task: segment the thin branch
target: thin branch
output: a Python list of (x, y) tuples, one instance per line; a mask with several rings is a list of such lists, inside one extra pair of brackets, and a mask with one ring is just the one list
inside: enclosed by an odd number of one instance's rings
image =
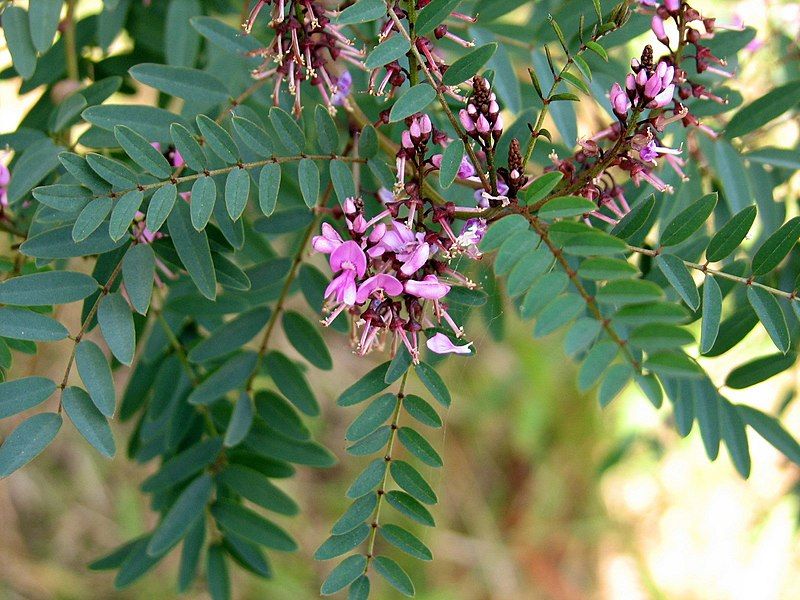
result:
[(384, 456), (386, 466), (381, 483), (377, 491), (377, 501), (373, 516), (371, 523), (371, 530), (367, 546), (366, 559), (367, 559), (364, 571), (365, 575), (368, 572), (370, 563), (374, 557), (374, 550), (378, 528), (380, 523), (379, 520), (388, 481), (389, 473), (389, 466), (392, 459), (392, 454), (396, 440), (403, 400), (405, 387), (410, 370), (406, 370), (402, 377), (399, 389), (396, 397), (397, 399), (395, 408), (392, 416), (390, 428), (390, 435)]
[[(692, 269), (698, 270), (706, 274), (736, 282), (742, 285), (757, 287), (762, 289), (773, 295), (785, 298), (791, 301), (798, 301), (798, 296), (796, 292), (788, 292), (762, 284), (752, 279), (731, 274), (721, 270), (708, 267), (708, 263), (701, 264), (681, 259), (685, 266)], [(654, 250), (628, 245), (629, 250), (646, 256), (655, 257), (663, 253), (658, 250)]]

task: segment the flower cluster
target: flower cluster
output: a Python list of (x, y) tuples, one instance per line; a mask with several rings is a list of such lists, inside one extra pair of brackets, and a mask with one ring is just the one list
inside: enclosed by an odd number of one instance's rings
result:
[[(451, 32), (446, 24), (442, 23), (434, 29), (433, 36), (418, 36), (415, 42), (416, 48), (423, 60), (427, 69), (441, 85), (443, 75), (449, 66), (436, 48), (433, 40), (448, 39), (466, 48), (474, 46), (474, 42), (466, 40)], [(372, 70), (369, 82), (369, 93), (376, 95), (384, 95), (393, 96), (395, 92), (407, 79), (409, 72), (396, 60), (384, 66)], [(395, 35), (401, 35), (398, 31), (396, 21), (389, 16), (381, 27), (379, 34), (379, 41), (384, 41)], [(408, 11), (401, 6), (398, 1), (391, 9), (399, 21), (408, 20)], [(451, 12), (450, 17), (461, 22), (476, 23), (475, 18), (459, 12)], [(427, 6), (431, 0), (415, 0), (415, 10), (420, 10)], [(455, 98), (462, 99), (456, 91), (446, 86), (440, 85), (444, 91)]]
[[(486, 221), (477, 217), (464, 221), (459, 233), (455, 233), (456, 217), (479, 212), (479, 207), (457, 207), (452, 203), (436, 205), (423, 195), (422, 177), (435, 168), (442, 155), (428, 156), (430, 142), (444, 143), (445, 136), (432, 125), (429, 115), (417, 114), (407, 120), (397, 157), (398, 187), (394, 193), (378, 194), (383, 209), (371, 218), (365, 213), (364, 203), (360, 199), (348, 198), (343, 207), (347, 233), (344, 237), (329, 223), (323, 223), (321, 233), (312, 240), (314, 250), (329, 255), (329, 264), (334, 276), (325, 292), (327, 317), (322, 323), (328, 325), (344, 310), (355, 317), (354, 341), (357, 354), (363, 355), (390, 339), (393, 352), (402, 342), (415, 362), (419, 360), (419, 332), (437, 327), (448, 328), (457, 340), (463, 337), (464, 331), (449, 314), (446, 297), (454, 284), (473, 288), (474, 283), (451, 267), (452, 259), (462, 255), (477, 260), (481, 255), (477, 247), (486, 230)], [(440, 331), (428, 337), (427, 348), (438, 353), (471, 353), (470, 343), (458, 345)]]
[(335, 15), (316, 0), (258, 0), (243, 26), (249, 34), (262, 8), (272, 6), (272, 16), (269, 26), (276, 32), (272, 42), (264, 48), (254, 51), (251, 55), (264, 57), (264, 63), (252, 72), (256, 79), (274, 77), (275, 83), (273, 94), (274, 105), (279, 105), (282, 87), (285, 81), (289, 92), (294, 98), (294, 113), (299, 116), (302, 108), (301, 83), (307, 80), (317, 89), (331, 112), (335, 112), (335, 106), (342, 104), (349, 93), (352, 82), (351, 76), (346, 69), (338, 75), (333, 66), (336, 61), (342, 60), (363, 69), (364, 50), (355, 48), (351, 41), (331, 19)]

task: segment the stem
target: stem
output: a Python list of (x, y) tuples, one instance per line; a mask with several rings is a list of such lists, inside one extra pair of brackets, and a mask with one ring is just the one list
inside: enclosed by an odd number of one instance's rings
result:
[[(407, 18), (409, 25), (409, 39), (411, 47), (416, 49), (416, 43), (417, 37), (415, 27), (417, 15), (416, 8), (416, 0), (407, 0)], [(408, 55), (409, 65), (409, 71), (410, 85), (413, 86), (419, 83), (419, 75), (418, 73), (420, 62), (418, 53), (409, 51)]]
[(601, 325), (610, 339), (617, 344), (636, 372), (641, 372), (641, 364), (633, 355), (628, 346), (626, 340), (622, 339), (613, 327), (610, 320), (603, 316), (594, 297), (586, 291), (577, 273), (569, 264), (562, 251), (550, 238), (545, 224), (535, 216), (520, 212), (529, 222), (569, 278), (573, 286), (585, 302), (592, 315)]
[(397, 400), (391, 421), (391, 432), (388, 440), (384, 457), (387, 464), (381, 483), (377, 491), (377, 502), (371, 526), (371, 530), (368, 542), (366, 557), (367, 561), (365, 567), (364, 574), (368, 572), (370, 564), (374, 556), (374, 549), (377, 533), (379, 526), (379, 519), (389, 475), (389, 464), (392, 458), (392, 453), (396, 439), (404, 394), (405, 387), (410, 370), (407, 370), (403, 375), (397, 395)]
[(492, 189), (490, 184), (485, 175), (479, 167), (480, 163), (473, 149), (469, 138), (458, 120), (451, 111), (446, 99), (439, 89), (439, 85), (425, 64), (410, 36), (393, 10), (389, 6), (389, 16), (394, 22), (401, 35), (403, 35), (411, 45), (410, 49), (412, 54), (434, 90), (437, 98), (445, 113), (459, 138), (464, 142), (466, 152), (475, 167), (484, 188), (488, 191)]
[(75, 11), (76, 0), (67, 0), (67, 6), (63, 32), (65, 47), (66, 66), (68, 79), (75, 81), (79, 81), (79, 72), (76, 42), (74, 13)]
[[(302, 262), (305, 248), (312, 234), (317, 228), (322, 212), (316, 210), (315, 217), (307, 227), (296, 251), (290, 269), (270, 317), (258, 348), (256, 364), (246, 383), (245, 389), (248, 393), (252, 391), (255, 378), (260, 370), (261, 364), (279, 316), (282, 312), (290, 290)], [(329, 184), (318, 204), (319, 208), (325, 207), (332, 191), (332, 184)]]
[[(751, 286), (760, 288), (773, 295), (785, 298), (791, 301), (798, 301), (799, 299), (796, 292), (789, 292), (768, 286), (755, 281), (751, 278), (746, 278), (731, 274), (721, 270), (708, 267), (708, 263), (701, 264), (681, 259), (685, 266), (692, 269), (698, 270), (704, 273), (739, 283), (746, 286)], [(661, 254), (661, 250), (653, 250), (629, 245), (628, 250), (647, 256), (656, 257)]]
[(93, 198), (109, 197), (113, 199), (135, 189), (143, 192), (161, 187), (168, 184), (176, 184), (197, 179), (204, 176), (214, 176), (228, 173), (236, 169), (254, 169), (270, 163), (278, 164), (297, 161), (304, 159), (321, 160), (340, 160), (346, 162), (366, 163), (366, 159), (349, 156), (306, 154), (290, 156), (272, 156), (266, 159), (247, 163), (239, 163), (218, 169), (210, 170), (180, 177), (176, 176), (182, 167), (169, 179), (149, 184), (140, 185), (135, 188), (114, 191), (108, 194), (93, 196)]
[[(78, 333), (72, 338), (73, 344), (61, 383), (59, 387), (62, 392), (66, 388), (73, 364), (74, 364), (78, 345), (88, 329), (99, 308), (100, 303), (105, 296), (109, 293), (114, 282), (121, 272), (123, 262), (121, 258), (108, 278), (105, 285), (101, 288), (100, 293), (86, 317), (82, 323)], [(62, 409), (62, 398), (59, 399), (58, 412), (60, 413)]]

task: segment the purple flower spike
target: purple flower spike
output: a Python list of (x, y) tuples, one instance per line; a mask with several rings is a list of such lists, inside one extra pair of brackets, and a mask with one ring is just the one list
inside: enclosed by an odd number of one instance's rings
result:
[(439, 354), (446, 354), (450, 353), (457, 354), (472, 354), (472, 343), (470, 342), (464, 345), (456, 345), (445, 335), (441, 333), (437, 333), (427, 340), (426, 345), (432, 352)]

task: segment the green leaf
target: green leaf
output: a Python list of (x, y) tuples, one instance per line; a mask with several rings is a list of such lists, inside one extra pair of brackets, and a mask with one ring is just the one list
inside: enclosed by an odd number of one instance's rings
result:
[(613, 319), (615, 323), (633, 326), (646, 323), (683, 323), (687, 321), (689, 317), (689, 313), (682, 305), (675, 303), (657, 302), (659, 303), (640, 304), (629, 306), (625, 306), (616, 313)]
[(425, 526), (434, 527), (435, 523), (433, 516), (424, 506), (411, 496), (405, 492), (393, 490), (385, 494), (386, 501), (393, 507), (404, 515)]
[(425, 504), (436, 504), (438, 501), (436, 494), (420, 473), (411, 465), (405, 461), (397, 460), (392, 460), (390, 464), (390, 470), (392, 477), (397, 484), (414, 498)]
[(0, 419), (17, 414), (38, 405), (51, 396), (56, 389), (56, 383), (44, 377), (32, 376), (0, 383)]
[(157, 472), (143, 481), (140, 487), (141, 491), (148, 493), (159, 492), (178, 485), (192, 477), (216, 461), (222, 448), (222, 438), (210, 438), (196, 443), (165, 461)]
[(622, 254), (627, 250), (627, 246), (624, 241), (601, 231), (595, 231), (593, 232), (581, 233), (569, 237), (564, 244), (564, 248), (567, 253), (578, 256), (609, 255)]
[(63, 1), (59, 0), (52, 0), (48, 2), (31, 2), (28, 6), (28, 12), (30, 32), (33, 45), (40, 54), (44, 54), (52, 45), (60, 20), (60, 16), (63, 5)]
[(282, 394), (303, 413), (310, 416), (316, 416), (319, 412), (319, 406), (304, 376), (295, 363), (279, 352), (270, 352), (265, 356), (264, 364), (268, 373)]
[(190, 393), (187, 402), (194, 405), (210, 405), (231, 391), (240, 388), (248, 379), (256, 366), (257, 356), (253, 351), (245, 351), (233, 356), (223, 363), (217, 370), (212, 373)]
[(189, 67), (194, 66), (200, 47), (200, 37), (195, 29), (190, 26), (190, 18), (203, 14), (199, 0), (180, 0), (169, 3), (165, 23), (165, 31), (170, 32), (169, 35), (164, 36), (164, 55), (169, 65)]
[(234, 130), (241, 140), (260, 157), (272, 156), (273, 152), (272, 142), (265, 130), (260, 126), (253, 122), (243, 117), (237, 116), (232, 116), (232, 122)]
[(275, 163), (269, 163), (262, 167), (259, 177), (259, 205), (262, 212), (266, 217), (271, 216), (275, 210), (280, 189), (281, 177), (281, 168), (279, 164)]
[(120, 145), (131, 158), (135, 162), (146, 171), (161, 179), (169, 178), (172, 174), (172, 167), (163, 154), (156, 149), (149, 141), (130, 128), (125, 126), (116, 126), (114, 129), (114, 135)]
[(757, 276), (765, 274), (777, 267), (780, 263), (792, 249), (800, 236), (800, 217), (794, 217), (769, 236), (763, 243), (756, 252), (752, 261), (752, 275)]
[(99, 290), (99, 284), (90, 276), (82, 273), (67, 271), (49, 271), (15, 277), (4, 281), (0, 283), (0, 303), (9, 305), (26, 306), (40, 306), (69, 303), (84, 299)]
[(105, 417), (112, 417), (115, 410), (115, 393), (114, 384), (110, 367), (102, 351), (95, 343), (84, 339), (78, 345), (76, 351), (76, 362), (78, 371), (95, 406)]
[(602, 327), (601, 323), (592, 317), (582, 317), (577, 320), (566, 334), (564, 342), (564, 350), (568, 356), (574, 357), (587, 349), (587, 347), (595, 341)]
[(272, 126), (277, 134), (280, 141), (289, 152), (295, 154), (299, 154), (305, 145), (305, 136), (302, 130), (295, 120), (287, 113), (278, 107), (272, 106), (269, 112), (269, 119)]
[(418, 13), (416, 24), (416, 33), (419, 35), (425, 35), (431, 32), (449, 16), (460, 4), (461, 0), (432, 0), (425, 8)]
[(313, 365), (321, 369), (328, 370), (332, 368), (332, 359), (325, 343), (318, 329), (303, 316), (295, 311), (288, 311), (283, 314), (282, 324), (287, 337), (294, 348)]
[(800, 95), (800, 80), (795, 80), (778, 87), (738, 110), (733, 116), (725, 129), (725, 136), (731, 138), (739, 137), (756, 130), (796, 106)]
[(706, 376), (705, 377), (691, 382), (692, 398), (694, 405), (694, 413), (696, 414), (705, 450), (710, 460), (714, 460), (718, 457), (721, 433), (720, 432), (719, 411), (719, 393), (714, 385)]
[(800, 152), (788, 149), (772, 147), (763, 147), (745, 154), (744, 158), (751, 162), (795, 170), (800, 169)]
[(585, 300), (580, 296), (576, 294), (566, 294), (554, 299), (543, 308), (537, 319), (533, 334), (537, 338), (545, 336), (557, 330), (579, 316), (585, 309)]
[(634, 279), (636, 280), (620, 280), (612, 281), (604, 285), (596, 294), (596, 300), (602, 304), (614, 304), (618, 305), (633, 304), (637, 304), (661, 300), (664, 294), (660, 287), (654, 283), (646, 280)]
[(148, 543), (147, 552), (150, 556), (159, 556), (164, 554), (185, 537), (197, 520), (205, 518), (205, 509), (211, 497), (213, 482), (211, 476), (206, 473), (197, 478), (182, 491), (158, 525)]
[(619, 349), (616, 343), (609, 340), (605, 340), (595, 344), (589, 351), (579, 371), (578, 378), (578, 387), (580, 391), (586, 391), (592, 387), (599, 381), (601, 376), (614, 360), (618, 353)]
[(377, 504), (377, 494), (373, 493), (369, 493), (355, 501), (332, 527), (332, 534), (339, 535), (351, 530), (364, 522), (367, 518), (371, 516)]
[(343, 589), (352, 583), (362, 575), (367, 564), (365, 555), (356, 554), (346, 558), (335, 568), (331, 572), (322, 584), (320, 591), (321, 595), (332, 595)]
[(408, 575), (397, 562), (385, 556), (378, 556), (373, 559), (373, 565), (376, 571), (399, 592), (408, 597), (412, 597), (416, 594), (412, 581)]
[(724, 192), (724, 197), (731, 212), (735, 214), (754, 202), (750, 189), (749, 179), (739, 152), (735, 149), (725, 139), (717, 139), (714, 145), (714, 154), (713, 158), (716, 168), (716, 173)]
[(211, 507), (211, 514), (222, 529), (230, 532), (254, 543), (277, 550), (291, 552), (297, 550), (297, 544), (284, 530), (255, 512), (231, 501), (221, 500)]
[(207, 106), (221, 104), (227, 102), (229, 97), (224, 83), (208, 72), (183, 66), (151, 63), (141, 63), (129, 68), (129, 74), (136, 80), (169, 95), (187, 100)]
[(24, 9), (18, 6), (12, 5), (6, 7), (2, 15), (3, 30), (7, 46), (10, 53), (15, 70), (24, 79), (28, 79), (35, 73), (37, 60), (35, 49), (30, 30), (28, 14)]
[(268, 477), (257, 471), (248, 467), (229, 463), (217, 477), (219, 482), (223, 484), (242, 497), (266, 509), (280, 514), (289, 515), (297, 514), (298, 506), (288, 495), (270, 481)]
[(197, 16), (190, 19), (191, 26), (205, 38), (213, 44), (229, 53), (236, 55), (241, 59), (246, 53), (258, 50), (261, 46), (260, 42), (252, 36), (242, 34), (241, 28), (231, 26), (214, 17), (206, 16)]
[(188, 589), (196, 575), (202, 549), (204, 545), (206, 534), (206, 530), (205, 519), (198, 519), (190, 528), (184, 539), (181, 553), (177, 587), (179, 592), (182, 593)]
[(384, 394), (372, 401), (353, 422), (348, 428), (345, 434), (345, 439), (349, 441), (357, 441), (372, 433), (389, 419), (397, 406), (398, 398), (393, 394)]
[(635, 266), (621, 259), (606, 257), (593, 257), (585, 260), (579, 266), (578, 273), (581, 278), (599, 281), (607, 281), (619, 279), (628, 279), (635, 276), (638, 272)]
[(103, 227), (79, 243), (75, 243), (72, 238), (72, 225), (67, 225), (45, 231), (29, 238), (20, 246), (20, 253), (33, 258), (44, 258), (48, 259), (67, 258), (107, 253), (124, 245), (124, 241), (113, 242), (109, 237), (107, 228)]
[[(64, 389), (61, 402), (65, 412), (82, 436), (101, 454), (108, 458), (113, 458), (117, 450), (113, 435), (106, 419), (96, 406), (96, 402), (91, 399), (88, 394), (78, 387), (71, 386)], [(113, 388), (112, 390), (112, 402), (113, 400)]]
[(347, 453), (356, 456), (364, 456), (375, 453), (382, 450), (387, 444), (391, 435), (391, 428), (387, 425), (382, 425), (374, 431), (357, 442), (346, 448)]
[(497, 42), (491, 42), (478, 47), (457, 60), (448, 68), (443, 77), (443, 84), (450, 86), (455, 86), (470, 79), (490, 60), (497, 50), (498, 46)]
[[(169, 140), (169, 133), (172, 126), (185, 126), (186, 121), (180, 116), (160, 108), (144, 105), (109, 105), (91, 106), (82, 112), (83, 119), (96, 126), (112, 132), (117, 125), (124, 125), (136, 131), (148, 140), (162, 142)], [(181, 149), (182, 156), (187, 157)]]
[(424, 110), (436, 97), (436, 93), (432, 87), (426, 83), (420, 83), (406, 90), (395, 102), (390, 111), (389, 118), (390, 122), (395, 122), (400, 121), (416, 113)]
[(710, 351), (716, 341), (719, 332), (722, 310), (722, 296), (720, 288), (713, 276), (707, 275), (703, 287), (703, 300), (702, 309), (701, 332), (700, 353), (705, 354)]
[(7, 199), (11, 206), (26, 196), (30, 190), (41, 182), (45, 177), (59, 166), (59, 155), (63, 148), (57, 146), (49, 139), (45, 139), (29, 146), (15, 162), (11, 174), (11, 178), (7, 188)]
[(176, 204), (167, 221), (170, 236), (180, 259), (195, 284), (202, 295), (211, 300), (216, 299), (216, 277), (209, 247), (208, 239), (205, 232), (199, 232), (195, 230), (190, 221), (189, 208), (184, 202)]
[(157, 232), (164, 223), (174, 207), (177, 196), (177, 187), (173, 184), (168, 184), (157, 189), (150, 200), (148, 207), (146, 218), (146, 224), (148, 229), (153, 232)]
[(762, 288), (750, 285), (747, 289), (747, 299), (775, 345), (779, 350), (785, 354), (789, 350), (791, 342), (788, 329), (784, 315), (775, 297), (766, 290)]
[(250, 176), (246, 169), (242, 168), (234, 168), (228, 175), (226, 179), (225, 190), (225, 201), (228, 214), (234, 222), (240, 218), (246, 207), (250, 188)]
[(239, 349), (256, 336), (266, 324), (271, 314), (269, 307), (259, 307), (243, 313), (231, 320), (221, 325), (207, 337), (192, 347), (188, 354), (188, 359), (192, 362), (201, 363), (216, 359)]
[(411, 47), (409, 43), (402, 34), (390, 37), (376, 46), (366, 59), (364, 65), (367, 69), (372, 70), (404, 57)]
[(607, 53), (605, 49), (601, 45), (594, 41), (588, 40), (590, 41), (585, 42), (586, 47), (596, 54), (605, 61), (608, 62), (609, 58)]
[(653, 208), (655, 205), (655, 196), (652, 194), (638, 203), (612, 228), (611, 233), (615, 236), (625, 240), (629, 240), (639, 233), (641, 229), (648, 221)]
[(596, 210), (597, 206), (591, 200), (578, 196), (564, 196), (554, 198), (546, 203), (540, 210), (538, 214), (541, 218), (550, 220), (551, 219), (578, 216)]
[(748, 233), (755, 219), (757, 211), (757, 207), (753, 205), (745, 208), (731, 218), (712, 238), (706, 250), (706, 259), (710, 262), (714, 262), (721, 261), (737, 249)]
[(695, 378), (702, 375), (702, 370), (692, 359), (682, 352), (677, 351), (671, 352), (664, 351), (652, 354), (648, 357), (643, 366), (660, 376), (683, 378)]
[(506, 284), (506, 288), (509, 296), (514, 298), (523, 294), (528, 291), (541, 275), (550, 270), (554, 260), (553, 256), (545, 245), (543, 243), (522, 256), (516, 263), (509, 273)]
[(235, 403), (233, 411), (225, 433), (224, 444), (227, 447), (233, 447), (238, 445), (247, 435), (252, 425), (254, 417), (254, 413), (253, 402), (248, 394), (243, 392)]
[(204, 152), (192, 133), (185, 127), (178, 123), (173, 123), (169, 127), (171, 138), (177, 150), (181, 155), (187, 165), (193, 170), (199, 172), (203, 172), (207, 164), (207, 160)]
[(235, 143), (227, 131), (206, 115), (201, 114), (196, 117), (196, 121), (201, 134), (209, 148), (220, 158), (227, 163), (232, 164), (237, 163), (239, 151)]
[(463, 143), (460, 139), (456, 139), (447, 146), (443, 152), (440, 166), (439, 181), (442, 188), (447, 189), (453, 183), (461, 165), (464, 155), (465, 148)]
[(101, 299), (97, 316), (102, 334), (112, 353), (120, 362), (126, 365), (131, 365), (134, 357), (135, 349), (135, 335), (133, 319), (128, 304), (120, 293), (116, 292), (107, 295)]
[(661, 254), (656, 257), (655, 262), (670, 284), (678, 293), (682, 300), (693, 310), (697, 310), (700, 305), (700, 301), (699, 294), (691, 274), (681, 258), (671, 254)]
[(342, 161), (337, 159), (329, 161), (329, 169), (331, 180), (337, 198), (342, 205), (347, 198), (352, 198), (356, 196), (355, 185), (352, 172), (350, 168)]
[(319, 146), (323, 153), (330, 154), (334, 154), (338, 150), (339, 144), (339, 136), (336, 124), (327, 109), (321, 105), (317, 105), (314, 115), (315, 123), (317, 131), (317, 139)]
[(313, 160), (305, 158), (299, 162), (298, 169), (298, 178), (302, 196), (305, 203), (309, 208), (313, 208), (318, 202), (320, 189), (320, 175), (319, 170)]
[(683, 328), (672, 325), (660, 323), (652, 323), (639, 326), (630, 333), (629, 342), (647, 352), (672, 349), (687, 345), (694, 342), (694, 337), (690, 332)]
[(534, 249), (538, 241), (536, 234), (532, 231), (527, 229), (512, 232), (509, 236), (502, 244), (494, 262), (494, 270), (497, 275), (503, 275), (507, 273), (517, 264), (521, 261), (522, 257)]
[(433, 467), (441, 467), (443, 462), (439, 454), (423, 436), (410, 427), (401, 427), (397, 432), (398, 437), (402, 444), (415, 456), (424, 463)]
[(0, 336), (18, 340), (43, 341), (56, 341), (66, 338), (69, 334), (68, 330), (60, 323), (51, 317), (21, 308), (9, 307), (0, 307)]
[(82, 94), (75, 92), (69, 96), (59, 104), (55, 111), (51, 129), (52, 132), (59, 132), (76, 123), (82, 110), (88, 106), (86, 99)]
[(420, 380), (432, 395), (435, 400), (441, 404), (445, 408), (449, 407), (452, 401), (451, 396), (446, 385), (435, 369), (423, 362), (421, 362), (415, 366), (415, 371)]
[(523, 197), (526, 205), (530, 206), (543, 199), (561, 182), (564, 174), (559, 171), (553, 171), (544, 174), (534, 179), (528, 187), (523, 190)]
[(362, 129), (358, 142), (358, 152), (360, 157), (367, 159), (373, 158), (377, 154), (379, 147), (376, 130), (374, 126), (367, 124)]
[(72, 228), (72, 238), (75, 243), (81, 243), (98, 230), (103, 223), (113, 207), (113, 200), (109, 197), (102, 197), (94, 200), (87, 204), (78, 216)]
[(726, 386), (733, 389), (743, 389), (757, 384), (793, 367), (798, 356), (793, 352), (785, 354), (775, 354), (754, 359), (744, 364), (739, 366), (730, 372), (725, 382)]
[[(567, 275), (559, 270), (556, 270), (539, 277), (527, 293), (520, 307), (520, 315), (525, 319), (533, 318), (565, 290), (569, 282)], [(522, 260), (519, 264), (523, 264)]]
[(409, 394), (403, 398), (403, 407), (408, 413), (408, 414), (421, 423), (430, 427), (439, 428), (442, 426), (442, 421), (435, 409), (423, 399), (418, 396)]
[(748, 442), (744, 422), (736, 408), (726, 399), (720, 397), (719, 413), (722, 437), (727, 447), (735, 467), (743, 478), (748, 478), (750, 473), (751, 465)]
[(702, 226), (714, 210), (718, 198), (716, 193), (711, 193), (704, 196), (674, 217), (666, 226), (662, 232), (660, 240), (660, 246), (674, 246), (686, 240)]
[(762, 437), (785, 456), (796, 464), (800, 464), (800, 445), (783, 427), (777, 419), (761, 411), (751, 407), (743, 405), (734, 405), (740, 417)]
[(598, 394), (598, 399), (601, 407), (604, 408), (614, 400), (623, 390), (631, 379), (634, 374), (632, 367), (626, 363), (613, 365), (609, 368), (600, 386)]
[(414, 535), (405, 529), (393, 524), (381, 525), (378, 531), (385, 540), (404, 552), (415, 558), (422, 560), (429, 561), (433, 559), (432, 553), (426, 545)]
[(151, 246), (147, 244), (138, 244), (130, 247), (124, 256), (122, 269), (123, 279), (128, 296), (134, 309), (141, 314), (146, 314), (150, 304), (155, 273), (155, 256)]
[(135, 187), (138, 182), (138, 176), (124, 164), (120, 162), (99, 154), (91, 153), (86, 155), (86, 162), (96, 174), (116, 188), (123, 189), (127, 189)]
[(383, 0), (360, 0), (344, 9), (334, 20), (335, 23), (341, 25), (349, 25), (374, 21), (386, 15), (386, 7)]
[(385, 389), (388, 385), (384, 379), (390, 362), (387, 361), (376, 367), (370, 371), (349, 387), (341, 394), (337, 400), (337, 405), (344, 407), (351, 406), (364, 401)]
[(4, 440), (0, 448), (0, 478), (6, 477), (25, 465), (35, 458), (52, 442), (62, 423), (62, 419), (60, 415), (53, 413), (40, 413), (30, 417), (18, 425)]
[(231, 583), (228, 568), (224, 557), (223, 546), (219, 544), (213, 544), (208, 548), (206, 571), (208, 590), (212, 600), (230, 600), (230, 593)]
[(80, 210), (92, 197), (91, 191), (79, 185), (75, 185), (55, 184), (55, 185), (42, 186), (35, 188), (32, 192), (33, 197), (41, 203), (58, 211), (70, 212)]
[(498, 249), (512, 234), (529, 229), (529, 225), (526, 219), (520, 215), (512, 215), (497, 221), (491, 225), (479, 245), (482, 252), (487, 252)]
[(367, 524), (363, 523), (354, 529), (344, 534), (331, 536), (318, 548), (314, 555), (314, 560), (329, 560), (342, 555), (354, 549), (366, 540), (370, 533), (371, 529)]
[(122, 239), (129, 231), (130, 225), (138, 212), (144, 197), (142, 192), (138, 190), (131, 190), (125, 194), (115, 202), (112, 210), (109, 226), (109, 234), (112, 239), (116, 241)]

